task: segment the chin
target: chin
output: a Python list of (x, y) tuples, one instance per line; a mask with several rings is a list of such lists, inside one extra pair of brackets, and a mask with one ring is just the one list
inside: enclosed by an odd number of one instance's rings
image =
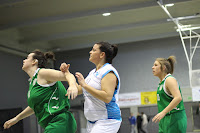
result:
[(92, 59), (90, 58), (89, 57), (89, 61), (93, 63)]
[(25, 71), (26, 67), (22, 66), (22, 70)]

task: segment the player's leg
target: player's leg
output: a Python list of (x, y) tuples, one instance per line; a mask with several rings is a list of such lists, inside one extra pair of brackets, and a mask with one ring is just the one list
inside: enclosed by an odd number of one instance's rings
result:
[(47, 128), (46, 126), (45, 131), (44, 133), (74, 133), (76, 132), (76, 128), (77, 128), (76, 122), (73, 116), (70, 112), (64, 112), (66, 113), (62, 113), (56, 116), (49, 122)]

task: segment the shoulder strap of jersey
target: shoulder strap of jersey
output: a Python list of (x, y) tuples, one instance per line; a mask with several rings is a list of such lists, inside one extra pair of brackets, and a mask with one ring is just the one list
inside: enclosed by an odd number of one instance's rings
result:
[(33, 77), (36, 78), (37, 77), (39, 72), (41, 69), (42, 68), (38, 68), (35, 72)]

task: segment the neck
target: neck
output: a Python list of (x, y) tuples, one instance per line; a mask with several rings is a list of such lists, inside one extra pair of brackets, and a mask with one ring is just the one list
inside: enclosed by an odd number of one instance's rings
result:
[(96, 70), (98, 70), (106, 63), (105, 59), (101, 59), (95, 62), (92, 62), (95, 64), (96, 68)]
[(28, 74), (31, 79), (32, 79), (32, 78), (34, 74), (37, 69), (37, 67), (35, 67), (25, 70), (24, 71)]
[(100, 63), (102, 62), (98, 63), (96, 66), (96, 70), (98, 70), (106, 63), (104, 62)]
[(167, 74), (168, 73), (163, 73), (159, 76), (160, 82), (164, 79)]

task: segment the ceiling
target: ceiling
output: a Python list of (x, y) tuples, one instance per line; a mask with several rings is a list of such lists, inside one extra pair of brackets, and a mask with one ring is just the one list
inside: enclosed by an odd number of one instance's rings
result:
[[(0, 50), (14, 54), (25, 56), (29, 52), (35, 49), (40, 49), (46, 51), (55, 51), (53, 52), (78, 49), (91, 47), (95, 42), (102, 41), (107, 41), (111, 43), (121, 44), (126, 43), (152, 39), (179, 36), (175, 29), (175, 24), (171, 21), (167, 21), (169, 18), (162, 8), (158, 4), (156, 0), (0, 0)], [(163, 4), (170, 2), (176, 4), (172, 7), (168, 7), (169, 12), (174, 18), (188, 16), (200, 16), (200, 0), (162, 0)], [(200, 24), (200, 17), (196, 17), (195, 19), (189, 19), (183, 20), (180, 22), (187, 24)], [(111, 16), (102, 16), (102, 14), (107, 12), (111, 12)]]

